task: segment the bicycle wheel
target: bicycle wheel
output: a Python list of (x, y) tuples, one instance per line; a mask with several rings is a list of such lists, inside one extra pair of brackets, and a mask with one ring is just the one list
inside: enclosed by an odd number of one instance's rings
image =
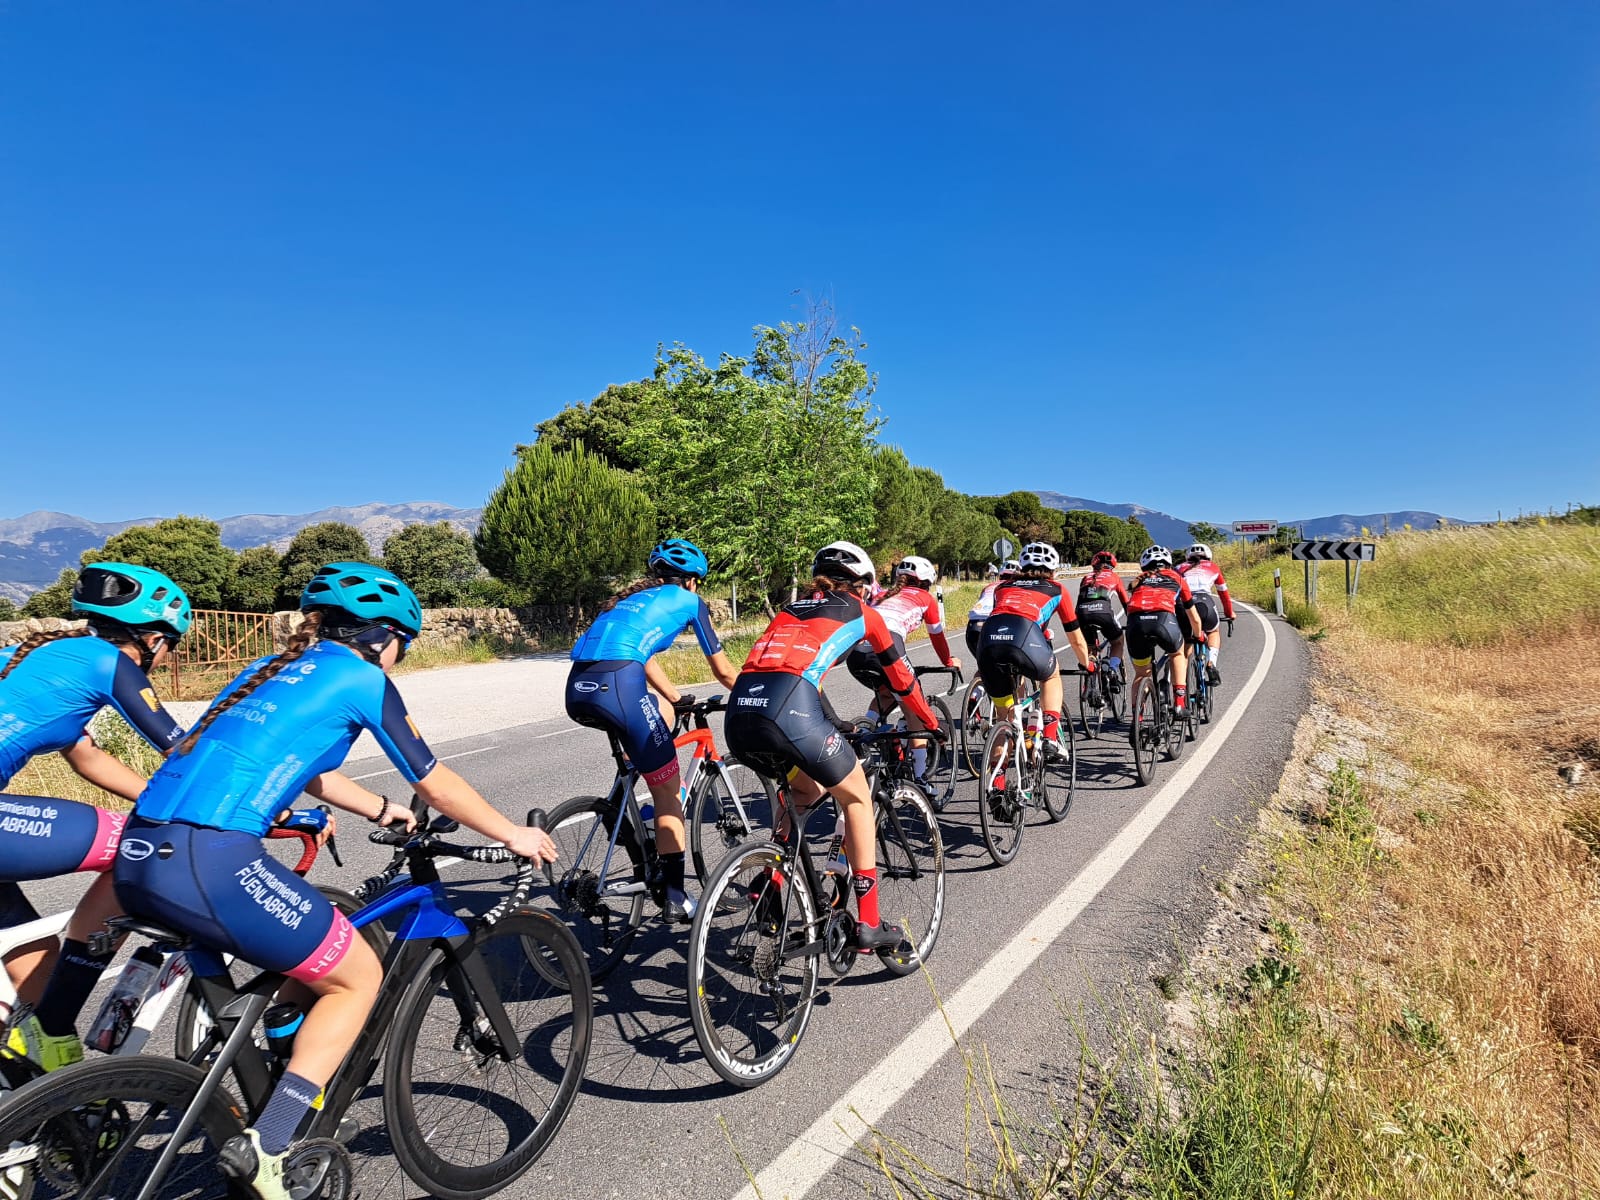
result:
[[(92, 1059), (44, 1076), (9, 1096), (0, 1115), (0, 1162), (0, 1192), (9, 1197), (130, 1197), (141, 1191), (206, 1074), (202, 1069), (170, 1059), (140, 1055)], [(229, 1106), (237, 1105), (221, 1088), (204, 1109), (159, 1188), (159, 1197), (189, 1200), (219, 1200), (230, 1195), (229, 1183), (216, 1162), (222, 1146), (243, 1128)]]
[(1107, 710), (1109, 715), (1119, 723), (1123, 723), (1126, 719), (1128, 700), (1127, 684), (1118, 673), (1110, 672), (1109, 668), (1102, 682), (1107, 698)]
[(575, 797), (561, 804), (550, 815), (547, 828), (559, 851), (553, 911), (569, 925), (584, 953), (592, 981), (601, 982), (621, 961), (644, 919), (646, 896), (644, 859), (631, 821), (625, 816), (614, 850), (609, 841), (618, 813), (605, 797)]
[(994, 722), (993, 704), (980, 683), (975, 681), (969, 689), (964, 703), (960, 737), (960, 752), (967, 771), (974, 779), (979, 777), (982, 764), (981, 753)]
[(928, 798), (914, 785), (902, 780), (878, 791), (874, 798), (876, 833), (876, 857), (879, 886), (879, 907), (884, 919), (904, 925), (912, 951), (879, 950), (878, 955), (885, 968), (895, 975), (909, 974), (929, 959), (942, 926), (945, 890), (944, 848), (939, 824)]
[(784, 848), (771, 842), (734, 851), (712, 874), (691, 927), (688, 955), (690, 1010), (695, 1036), (708, 1063), (724, 1081), (742, 1088), (753, 1087), (777, 1075), (792, 1056), (808, 1024), (816, 988), (822, 945), (814, 899), (805, 882), (782, 875)]
[[(479, 926), (464, 947), (431, 949), (416, 969), (415, 979), (397, 1006), (384, 1060), (384, 1114), (397, 1160), (408, 1175), (429, 1194), (449, 1200), (475, 1200), (497, 1191), (522, 1175), (534, 1163), (562, 1126), (582, 1083), (593, 1032), (592, 995), (581, 951), (569, 929), (547, 913), (524, 908), (487, 927)], [(555, 986), (529, 959), (529, 943), (559, 965), (566, 986)], [(505, 1046), (497, 1039), (488, 1005), (499, 1004), (519, 1042)], [(493, 998), (482, 993), (469, 978), (469, 971), (495, 989)]]
[(980, 777), (979, 800), (980, 823), (983, 840), (995, 864), (1003, 867), (1016, 857), (1024, 829), (1026, 804), (1023, 797), (1023, 767), (1019, 760), (1019, 744), (1017, 730), (1010, 720), (997, 720), (990, 732), (984, 748), (984, 770)]
[[(198, 982), (190, 976), (179, 1000), (174, 1035), (174, 1058), (190, 1060), (214, 1025), (214, 1021), (201, 996)], [(363, 906), (353, 893), (337, 887), (319, 886), (319, 890), (343, 915), (352, 916)], [(391, 940), (389, 932), (378, 922), (373, 922), (361, 928), (362, 936), (380, 960), (384, 958)], [(241, 966), (241, 971), (233, 974), (238, 982), (254, 973), (254, 969)]]
[(1055, 824), (1065, 818), (1075, 797), (1077, 774), (1077, 762), (1075, 736), (1069, 719), (1059, 723), (1066, 759), (1052, 762), (1040, 755), (1037, 798), (1041, 803), (1050, 821)]
[(745, 765), (725, 758), (720, 767), (708, 764), (697, 781), (686, 817), (689, 847), (696, 879), (703, 884), (709, 870), (718, 864), (733, 850), (754, 841), (764, 842), (773, 835), (776, 795), (773, 783)]
[(933, 807), (937, 811), (943, 811), (954, 793), (957, 773), (956, 761), (955, 728), (951, 713), (944, 699), (940, 697), (930, 697), (927, 702), (938, 719), (938, 724), (943, 736), (943, 742), (928, 738), (926, 748), (927, 755), (923, 778), (931, 786)]
[(1196, 663), (1197, 651), (1192, 649), (1187, 662), (1186, 679), (1186, 702), (1183, 723), (1186, 741), (1193, 741), (1197, 738), (1199, 721), (1198, 708), (1204, 701), (1203, 690), (1204, 686), (1200, 681), (1198, 668)]
[(1132, 746), (1137, 775), (1141, 784), (1149, 785), (1155, 779), (1157, 758), (1165, 739), (1160, 720), (1160, 700), (1153, 678), (1146, 676), (1136, 681), (1132, 700), (1129, 738)]

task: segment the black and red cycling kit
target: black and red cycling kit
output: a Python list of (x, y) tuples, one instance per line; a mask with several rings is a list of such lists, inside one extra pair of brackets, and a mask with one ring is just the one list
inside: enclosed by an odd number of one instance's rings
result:
[(1187, 562), (1179, 566), (1178, 570), (1190, 588), (1194, 598), (1195, 606), (1201, 616), (1203, 631), (1210, 633), (1219, 627), (1219, 616), (1217, 602), (1219, 598), (1222, 606), (1221, 617), (1232, 620), (1235, 614), (1226, 582), (1221, 568), (1213, 561), (1203, 560), (1198, 562)]
[(1020, 577), (1002, 583), (995, 589), (993, 611), (984, 624), (977, 657), (979, 675), (990, 696), (1005, 697), (1013, 694), (1018, 673), (1040, 682), (1057, 671), (1048, 623), (1052, 615), (1058, 616), (1066, 633), (1079, 629), (1079, 621), (1072, 602), (1059, 582), (1051, 578)]
[(1170, 654), (1181, 650), (1184, 640), (1177, 616), (1180, 609), (1186, 612), (1194, 605), (1193, 593), (1181, 575), (1169, 567), (1143, 574), (1135, 582), (1129, 594), (1127, 639), (1130, 656), (1140, 666), (1151, 660), (1154, 646), (1159, 645)]
[[(926, 624), (933, 649), (940, 663), (947, 662), (951, 656), (949, 644), (943, 628), (938, 600), (924, 587), (908, 584), (875, 600), (871, 605), (887, 626), (898, 650), (904, 655), (906, 637), (920, 625)], [(878, 655), (864, 639), (852, 649), (846, 659), (846, 666), (852, 676), (865, 686), (877, 690), (887, 687)]]
[(856, 643), (864, 640), (877, 655), (887, 687), (902, 698), (905, 709), (932, 729), (939, 723), (923, 696), (906, 657), (880, 615), (852, 593), (835, 589), (784, 605), (754, 645), (728, 698), (725, 735), (733, 757), (776, 779), (796, 767), (827, 788), (844, 781), (857, 762), (854, 754), (834, 725), (820, 691), (822, 678)]
[(1123, 619), (1129, 604), (1129, 594), (1120, 576), (1113, 567), (1106, 567), (1092, 570), (1080, 583), (1078, 591), (1077, 614), (1091, 652), (1096, 652), (1101, 636), (1111, 643), (1123, 635), (1124, 625)]

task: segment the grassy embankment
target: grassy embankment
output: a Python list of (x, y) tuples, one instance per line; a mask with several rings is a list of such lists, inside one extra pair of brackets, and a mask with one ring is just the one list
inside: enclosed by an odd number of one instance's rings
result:
[[(962, 1045), (970, 1083), (965, 1177), (951, 1181), (928, 1170), (914, 1151), (880, 1130), (865, 1148), (894, 1196), (1145, 1197), (1238, 1200), (1600, 1196), (1600, 786), (1600, 529), (1554, 525), (1397, 535), (1382, 542), (1353, 610), (1345, 611), (1342, 567), (1323, 567), (1321, 610), (1289, 610), (1316, 643), (1315, 705), (1227, 903), (1261, 923), (1261, 936), (1186, 977), (1157, 981), (1187, 1025), (1154, 1041), (1134, 1024), (1114, 1061), (1091, 1050), (1079, 1024), (1067, 1036), (1084, 1082), (1051, 1128), (1027, 1121), (995, 1081), (981, 1047)], [(1236, 595), (1271, 609), (1271, 561), (1246, 565), (1237, 549), (1224, 565)], [(1584, 783), (1569, 787), (1557, 769), (1578, 760), (1589, 764)], [(1303, 587), (1299, 565), (1281, 561), (1287, 592)]]

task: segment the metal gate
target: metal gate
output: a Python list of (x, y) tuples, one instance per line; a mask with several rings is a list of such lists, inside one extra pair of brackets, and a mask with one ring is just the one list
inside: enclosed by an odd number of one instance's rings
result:
[(248, 664), (276, 652), (273, 635), (274, 614), (236, 612), (215, 610), (195, 610), (191, 627), (168, 662), (170, 699), (210, 699)]

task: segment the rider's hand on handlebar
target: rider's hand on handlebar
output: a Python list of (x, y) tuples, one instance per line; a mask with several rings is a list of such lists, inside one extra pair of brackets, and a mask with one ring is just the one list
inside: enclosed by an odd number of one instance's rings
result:
[(957, 657), (953, 655), (945, 661), (945, 666), (959, 671), (962, 667), (962, 661)]
[(385, 828), (396, 827), (408, 833), (414, 832), (417, 826), (417, 819), (410, 809), (403, 805), (390, 801), (384, 796), (384, 807), (374, 819), (374, 823)]
[(532, 859), (537, 863), (554, 863), (559, 856), (554, 842), (543, 829), (528, 827), (519, 827), (516, 831), (506, 842), (507, 847), (520, 856)]

